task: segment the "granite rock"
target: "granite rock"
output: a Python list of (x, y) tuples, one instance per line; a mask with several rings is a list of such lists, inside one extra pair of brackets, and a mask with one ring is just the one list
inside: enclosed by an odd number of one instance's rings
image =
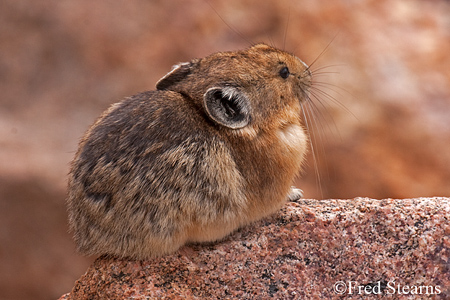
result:
[(222, 241), (214, 244), (185, 246), (175, 254), (147, 261), (136, 261), (107, 257), (99, 257), (76, 283), (72, 291), (59, 299), (152, 299), (156, 298), (173, 299), (303, 299), (450, 299), (450, 198), (384, 199), (355, 198), (351, 200), (303, 200), (289, 203), (277, 214), (237, 231)]

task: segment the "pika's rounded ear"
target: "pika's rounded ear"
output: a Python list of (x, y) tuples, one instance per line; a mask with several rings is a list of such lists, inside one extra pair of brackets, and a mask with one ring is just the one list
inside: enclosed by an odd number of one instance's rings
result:
[(196, 63), (196, 61), (191, 61), (193, 62), (187, 62), (178, 64), (174, 66), (173, 66), (172, 70), (159, 80), (156, 84), (156, 88), (159, 90), (166, 90), (186, 78), (191, 72), (192, 68)]
[(209, 89), (208, 89), (204, 95), (204, 107), (207, 114), (214, 122), (232, 129), (237, 129), (245, 127), (250, 123), (251, 117), (251, 111), (250, 102), (246, 95), (234, 87), (214, 87)]

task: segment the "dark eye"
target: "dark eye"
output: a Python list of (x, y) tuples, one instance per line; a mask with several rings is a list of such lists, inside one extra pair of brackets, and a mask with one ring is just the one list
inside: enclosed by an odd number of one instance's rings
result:
[(284, 79), (286, 79), (290, 74), (289, 69), (286, 67), (284, 67), (280, 70), (279, 75)]

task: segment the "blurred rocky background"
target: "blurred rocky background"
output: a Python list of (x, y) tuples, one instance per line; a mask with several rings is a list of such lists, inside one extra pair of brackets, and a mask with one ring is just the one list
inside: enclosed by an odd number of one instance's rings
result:
[(316, 80), (312, 105), (307, 113), (314, 151), (310, 153), (304, 174), (296, 184), (304, 190), (306, 198), (351, 198), (357, 196), (403, 198), (425, 196), (450, 196), (450, 2), (442, 0), (411, 1), (393, 0), (326, 0), (254, 0), (122, 1), (52, 0), (39, 1), (1, 0), (0, 8), (0, 299), (55, 299), (70, 289), (93, 259), (78, 256), (67, 229), (65, 206), (66, 175), (80, 137), (97, 116), (111, 104), (127, 96), (154, 88), (155, 82), (167, 72), (173, 64), (214, 52), (248, 47), (250, 43), (265, 42), (294, 53), (313, 67)]

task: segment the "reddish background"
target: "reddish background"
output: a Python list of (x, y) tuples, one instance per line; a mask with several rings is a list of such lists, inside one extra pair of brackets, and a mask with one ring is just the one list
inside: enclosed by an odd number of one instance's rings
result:
[(67, 229), (64, 203), (68, 166), (82, 134), (98, 115), (112, 103), (137, 92), (154, 89), (154, 83), (176, 63), (207, 55), (212, 52), (237, 49), (262, 41), (293, 52), (309, 64), (315, 61), (316, 79), (326, 85), (315, 85), (324, 93), (315, 103), (320, 110), (312, 133), (321, 139), (314, 139), (320, 187), (316, 176), (314, 159), (310, 153), (304, 174), (296, 184), (304, 190), (306, 198), (348, 198), (363, 196), (378, 198), (450, 195), (450, 4), (445, 1), (388, 0), (366, 1), (327, 0), (239, 1), (192, 0), (188, 1), (60, 1), (37, 1), (3, 0), (0, 9), (0, 299), (53, 299), (70, 290), (74, 282), (85, 270), (90, 260), (77, 255)]

